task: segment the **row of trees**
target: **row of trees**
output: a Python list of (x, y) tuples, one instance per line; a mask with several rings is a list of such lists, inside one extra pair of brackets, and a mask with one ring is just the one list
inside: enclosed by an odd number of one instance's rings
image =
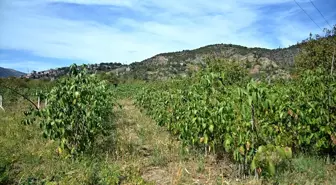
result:
[[(236, 63), (226, 63), (221, 60), (210, 61), (206, 70), (196, 74), (189, 78), (165, 83), (145, 90), (138, 97), (138, 104), (146, 109), (160, 124), (166, 125), (183, 140), (194, 145), (205, 144), (214, 149), (223, 148), (234, 153), (236, 160), (246, 163), (252, 160), (258, 147), (263, 146), (268, 140), (276, 146), (285, 146), (301, 150), (307, 146), (315, 148), (319, 152), (329, 152), (333, 147), (330, 138), (334, 137), (333, 122), (335, 113), (334, 98), (335, 80), (334, 75), (327, 73), (332, 67), (333, 48), (335, 41), (335, 27), (333, 31), (328, 31), (324, 37), (317, 35), (306, 40), (301, 45), (301, 52), (296, 58), (297, 73), (299, 78), (293, 81), (280, 81), (273, 84), (251, 81), (244, 66)], [(47, 87), (52, 89), (46, 95), (49, 101), (48, 105), (45, 109), (28, 111), (25, 123), (30, 124), (35, 122), (39, 123), (46, 137), (60, 140), (60, 150), (66, 150), (73, 154), (81, 153), (92, 147), (95, 136), (105, 131), (114, 103), (109, 85), (119, 83), (118, 78), (111, 73), (95, 74), (89, 75), (86, 70), (74, 65), (70, 69), (69, 75), (60, 79), (51, 86)], [(17, 86), (25, 86), (28, 84), (17, 81)], [(231, 138), (224, 133), (236, 133)], [(310, 143), (314, 137), (316, 142), (314, 146)], [(287, 126), (296, 123), (294, 129)], [(307, 134), (316, 132), (319, 130), (316, 136)], [(249, 159), (246, 152), (251, 152)], [(187, 88), (187, 84), (195, 84)], [(322, 124), (329, 123), (328, 127)], [(5, 81), (0, 81), (4, 85)], [(315, 123), (307, 127), (311, 123)], [(296, 138), (292, 138), (293, 134)]]
[(206, 151), (210, 150), (218, 153), (226, 151), (232, 154), (232, 158), (240, 164), (245, 172), (256, 170), (265, 175), (272, 175), (291, 158), (293, 152), (305, 152), (313, 154), (336, 154), (336, 77), (331, 72), (335, 35), (328, 36), (321, 38), (317, 37), (304, 42), (301, 46), (301, 52), (296, 59), (296, 78), (289, 80), (279, 80), (269, 83), (262, 78), (255, 81), (248, 76), (244, 67), (236, 63), (231, 63), (219, 60), (209, 63), (208, 68), (190, 78), (152, 85), (144, 89), (137, 97), (137, 104), (145, 110), (160, 125), (165, 126), (174, 134), (182, 140), (184, 144), (199, 147), (206, 147)]

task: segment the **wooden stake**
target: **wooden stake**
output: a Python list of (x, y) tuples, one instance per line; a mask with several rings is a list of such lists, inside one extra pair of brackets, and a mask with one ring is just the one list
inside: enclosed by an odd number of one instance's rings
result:
[(5, 111), (3, 107), (2, 101), (3, 101), (2, 95), (0, 95), (0, 108), (4, 111)]
[(39, 110), (40, 108), (40, 97), (38, 95), (38, 103), (37, 101), (38, 104), (37, 106)]

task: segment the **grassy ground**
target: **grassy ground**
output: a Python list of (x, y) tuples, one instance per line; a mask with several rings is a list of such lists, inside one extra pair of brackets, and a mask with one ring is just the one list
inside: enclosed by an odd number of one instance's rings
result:
[(237, 167), (231, 163), (228, 156), (217, 157), (211, 154), (206, 156), (201, 152), (192, 150), (182, 146), (180, 142), (161, 127), (157, 126), (153, 120), (139, 111), (133, 104), (131, 100), (126, 99), (119, 102), (123, 107), (122, 109), (116, 108), (115, 129), (111, 130), (109, 136), (99, 138), (93, 152), (82, 157), (75, 161), (61, 157), (56, 150), (58, 143), (41, 138), (39, 127), (35, 125), (25, 126), (19, 123), (23, 117), (22, 111), (25, 107), (13, 107), (5, 112), (0, 111), (0, 184), (175, 184), (297, 184), (336, 184), (336, 165), (332, 162), (327, 165), (325, 161), (316, 157), (300, 156), (293, 159), (291, 167), (270, 180), (263, 179), (255, 180), (252, 176), (242, 180), (237, 177)]
[(120, 102), (123, 106), (123, 110), (119, 113), (122, 118), (117, 121), (118, 141), (117, 147), (121, 147), (117, 151), (122, 152), (116, 155), (125, 157), (117, 160), (117, 163), (123, 163), (137, 166), (143, 179), (149, 182), (153, 182), (156, 184), (215, 184), (224, 182), (228, 180), (226, 177), (231, 176), (233, 165), (227, 160), (217, 161), (214, 156), (209, 155), (207, 156), (201, 155), (182, 147), (181, 143), (169, 135), (162, 127), (158, 127), (155, 122), (143, 114), (136, 108), (134, 106), (130, 100), (124, 100)]

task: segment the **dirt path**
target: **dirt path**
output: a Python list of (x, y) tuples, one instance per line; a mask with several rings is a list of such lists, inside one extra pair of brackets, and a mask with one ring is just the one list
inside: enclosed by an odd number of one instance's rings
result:
[(216, 160), (212, 155), (205, 156), (199, 152), (190, 152), (187, 148), (183, 148), (180, 142), (166, 131), (163, 127), (157, 126), (155, 122), (136, 107), (131, 100), (121, 100), (119, 103), (124, 107), (117, 112), (117, 134), (118, 132), (117, 150), (119, 158), (117, 159), (118, 163), (122, 163), (125, 168), (131, 166), (139, 170), (142, 178), (148, 182), (152, 182), (155, 184), (226, 184), (238, 183), (232, 181), (232, 166), (229, 161), (224, 159), (220, 161)]

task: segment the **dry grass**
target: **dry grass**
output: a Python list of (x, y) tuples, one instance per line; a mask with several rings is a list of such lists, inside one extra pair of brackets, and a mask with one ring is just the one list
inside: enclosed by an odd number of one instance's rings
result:
[(133, 104), (132, 100), (122, 100), (119, 102), (124, 108), (117, 113), (119, 118), (116, 123), (118, 139), (117, 144), (118, 148), (116, 156), (124, 156), (117, 159), (117, 163), (123, 164), (132, 164), (136, 166), (140, 169), (140, 173), (144, 180), (158, 184), (170, 184), (174, 185), (181, 184), (228, 184), (236, 183), (233, 173), (234, 166), (228, 159), (217, 160), (214, 155), (209, 155), (205, 156), (194, 151), (189, 151), (188, 148), (183, 148), (181, 143), (173, 137), (162, 127), (157, 126), (155, 122), (147, 116), (140, 112)]

